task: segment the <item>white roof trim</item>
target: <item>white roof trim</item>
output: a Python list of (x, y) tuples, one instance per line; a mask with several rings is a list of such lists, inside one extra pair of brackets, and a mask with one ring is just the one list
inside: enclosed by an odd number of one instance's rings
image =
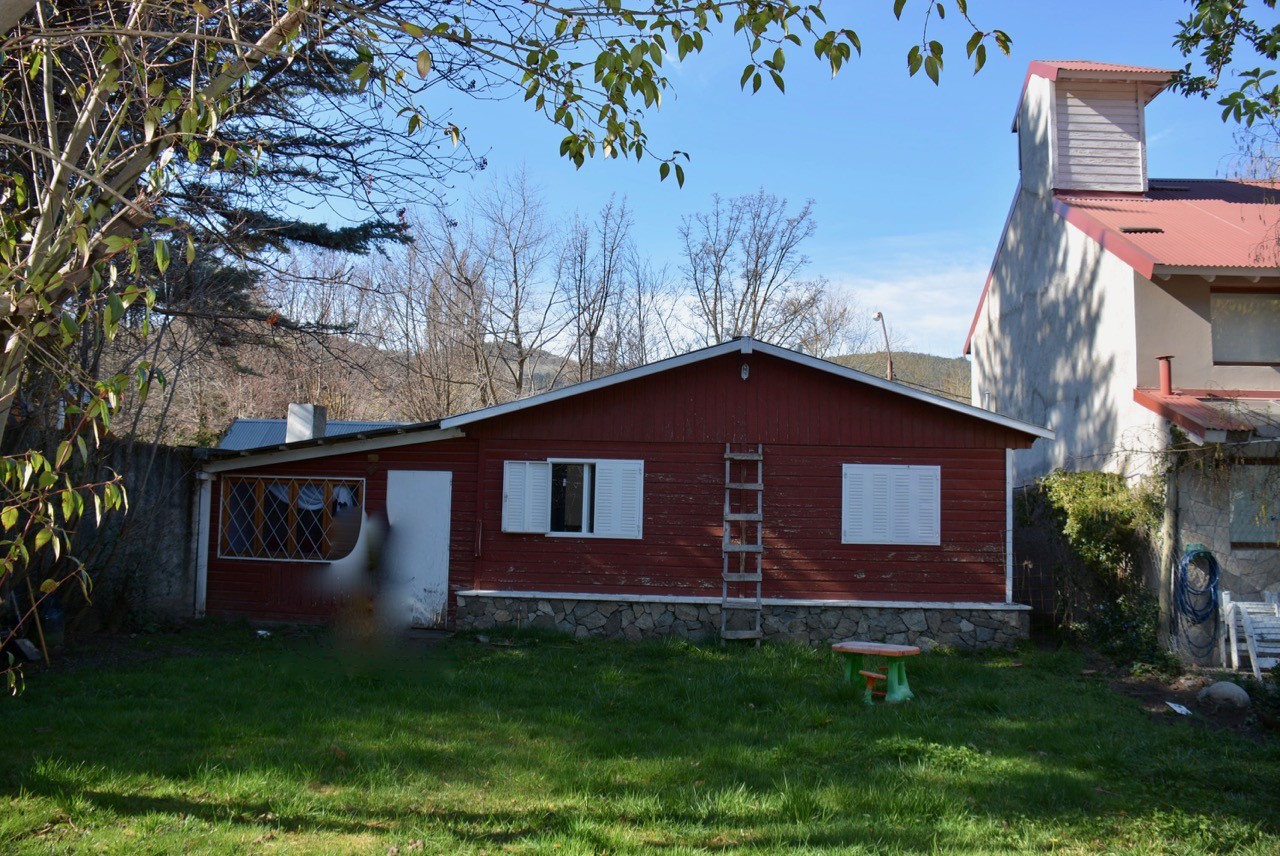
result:
[(1275, 279), (1280, 273), (1280, 269), (1275, 267), (1196, 266), (1156, 264), (1153, 267), (1153, 277), (1166, 278), (1179, 275), (1194, 276), (1211, 276), (1249, 278), (1254, 277), (1270, 279)]
[(279, 448), (271, 453), (260, 450), (244, 450), (238, 456), (218, 459), (208, 462), (201, 468), (208, 473), (216, 473), (326, 457), (336, 454), (347, 454), (465, 437), (465, 432), (455, 429), (436, 429), (432, 430), (404, 431), (391, 435), (345, 440), (347, 436), (354, 438), (359, 435), (347, 435), (319, 440), (306, 441), (307, 445), (295, 448)]
[[(721, 596), (659, 595), (640, 592), (627, 593), (545, 592), (541, 591), (472, 589), (457, 592), (456, 597), (565, 600), (582, 601), (719, 605), (723, 602)], [(1031, 606), (1007, 602), (953, 602), (931, 601), (772, 598), (762, 598), (762, 604), (774, 606), (846, 607), (869, 608), (1010, 611), (1031, 611)]]
[(733, 353), (749, 354), (759, 352), (933, 405), (1044, 439), (1055, 439), (1054, 431), (949, 399), (928, 393), (824, 360), (744, 337), (657, 362), (517, 401), (491, 407), (440, 420), (441, 428), (460, 427), (484, 420), (601, 389), (679, 367)]

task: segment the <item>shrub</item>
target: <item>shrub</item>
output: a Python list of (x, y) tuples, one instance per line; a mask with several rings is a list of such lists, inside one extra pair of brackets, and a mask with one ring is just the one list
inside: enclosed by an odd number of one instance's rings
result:
[(1170, 655), (1161, 648), (1158, 638), (1158, 601), (1144, 583), (1141, 558), (1158, 521), (1161, 504), (1157, 485), (1147, 480), (1132, 484), (1121, 475), (1103, 472), (1069, 472), (1058, 470), (1039, 481), (1053, 522), (1079, 561), (1064, 563), (1058, 574), (1060, 625), (1077, 638), (1092, 645), (1116, 661), (1150, 663), (1162, 668), (1172, 665)]

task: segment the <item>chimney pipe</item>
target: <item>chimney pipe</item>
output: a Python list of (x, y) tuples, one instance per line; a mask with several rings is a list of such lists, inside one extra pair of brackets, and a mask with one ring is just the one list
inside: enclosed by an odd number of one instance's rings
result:
[(1174, 355), (1159, 355), (1156, 358), (1159, 363), (1160, 377), (1160, 393), (1163, 395), (1171, 395), (1173, 391), (1171, 363)]
[(305, 440), (321, 438), (325, 436), (327, 424), (326, 409), (323, 405), (290, 403), (288, 407), (288, 413), (286, 427), (286, 442), (290, 443)]

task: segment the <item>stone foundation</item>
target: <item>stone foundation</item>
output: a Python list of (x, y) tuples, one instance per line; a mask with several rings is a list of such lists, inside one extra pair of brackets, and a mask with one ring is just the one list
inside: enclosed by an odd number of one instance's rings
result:
[[(761, 624), (765, 638), (818, 646), (849, 638), (918, 646), (926, 650), (938, 646), (971, 649), (1006, 647), (1029, 638), (1030, 609), (1016, 604), (972, 604), (765, 600)], [(670, 636), (692, 639), (718, 638), (721, 612), (719, 598), (635, 597), (499, 591), (466, 591), (457, 593), (456, 627), (462, 631), (525, 627), (558, 631), (578, 637), (623, 638), (633, 640)]]

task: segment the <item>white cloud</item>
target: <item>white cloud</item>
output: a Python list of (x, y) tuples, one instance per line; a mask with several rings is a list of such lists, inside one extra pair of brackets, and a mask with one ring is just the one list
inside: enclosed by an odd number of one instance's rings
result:
[(972, 264), (959, 265), (950, 260), (931, 265), (926, 258), (912, 264), (895, 265), (886, 269), (858, 275), (837, 274), (828, 276), (834, 289), (855, 299), (869, 315), (881, 311), (894, 339), (900, 342), (903, 349), (953, 357), (960, 355), (987, 273), (986, 265)]

